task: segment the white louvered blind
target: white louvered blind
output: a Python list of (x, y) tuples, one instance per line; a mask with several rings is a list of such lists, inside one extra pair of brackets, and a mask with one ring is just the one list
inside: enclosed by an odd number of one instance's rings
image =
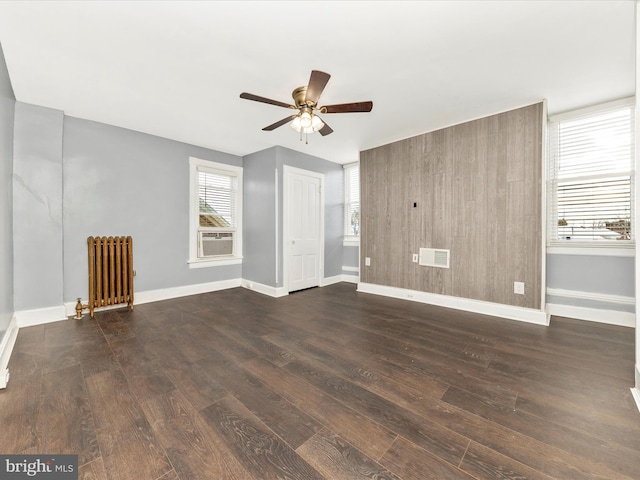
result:
[(345, 181), (345, 204), (344, 209), (345, 213), (344, 224), (344, 234), (346, 238), (357, 239), (360, 234), (360, 194), (359, 189), (360, 185), (359, 178), (359, 164), (351, 164), (344, 167)]
[(623, 101), (584, 111), (552, 118), (549, 124), (550, 155), (549, 170), (549, 242), (559, 244), (577, 242), (629, 241), (633, 239), (633, 226), (634, 146), (634, 110), (632, 102)]
[(228, 174), (218, 173), (209, 169), (198, 168), (199, 222), (200, 227), (236, 227), (236, 208), (235, 201), (236, 197), (237, 181), (236, 177)]

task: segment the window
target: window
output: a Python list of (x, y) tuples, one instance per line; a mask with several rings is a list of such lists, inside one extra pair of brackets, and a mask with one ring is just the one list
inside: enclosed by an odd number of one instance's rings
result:
[(359, 188), (360, 184), (359, 179), (359, 164), (355, 163), (353, 164), (345, 165), (344, 169), (345, 187), (345, 201), (344, 210), (345, 214), (344, 225), (344, 232), (345, 244), (350, 244), (358, 245), (360, 233), (360, 201)]
[(549, 206), (548, 225), (549, 245), (584, 246), (631, 246), (634, 239), (633, 210), (633, 196), (635, 176), (634, 167), (634, 109), (632, 100), (623, 100), (550, 118), (549, 129)]
[(242, 218), (242, 168), (198, 159), (190, 157), (190, 175), (191, 179), (190, 198), (190, 268), (241, 263), (242, 255)]

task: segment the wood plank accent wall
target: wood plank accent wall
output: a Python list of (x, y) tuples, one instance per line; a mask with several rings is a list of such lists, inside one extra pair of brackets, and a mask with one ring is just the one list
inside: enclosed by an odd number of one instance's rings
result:
[[(542, 267), (542, 196), (543, 102), (533, 105), (428, 133), (362, 152), (360, 157), (361, 195), (361, 278), (362, 282), (537, 309), (541, 309)], [(450, 269), (421, 266), (412, 262), (412, 257), (421, 247), (451, 249)], [(525, 282), (525, 295), (514, 294), (514, 281)], [(371, 257), (371, 266), (365, 266), (365, 257)]]

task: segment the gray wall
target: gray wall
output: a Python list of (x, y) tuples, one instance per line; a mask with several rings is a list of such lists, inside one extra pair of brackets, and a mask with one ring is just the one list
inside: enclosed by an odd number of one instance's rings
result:
[[(342, 165), (334, 163), (324, 159), (294, 151), (283, 147), (276, 146), (276, 160), (279, 173), (279, 186), (278, 190), (279, 198), (279, 249), (282, 259), (282, 238), (283, 232), (282, 228), (283, 170), (284, 165), (324, 174), (325, 178), (325, 249), (324, 274), (325, 278), (342, 274), (343, 250), (343, 222), (344, 174)], [(279, 278), (282, 279), (283, 272), (282, 267), (282, 261), (279, 261)]]
[(189, 218), (189, 156), (237, 166), (243, 165), (241, 157), (202, 148), (121, 128), (71, 117), (65, 117), (64, 128), (64, 301), (72, 301), (77, 297), (87, 295), (87, 251), (86, 240), (88, 236), (132, 235), (134, 244), (135, 291), (145, 291), (238, 278), (242, 277), (242, 265), (236, 265), (189, 269), (188, 264)]
[[(243, 240), (243, 278), (274, 287), (281, 287), (283, 276), (283, 247), (282, 243), (283, 227), (283, 165), (325, 174), (325, 250), (324, 277), (331, 277), (342, 273), (343, 250), (342, 246), (343, 184), (343, 169), (341, 165), (319, 158), (278, 146), (244, 157)], [(278, 172), (277, 194), (278, 198), (278, 260), (276, 265), (275, 229), (276, 225), (275, 202), (276, 189), (275, 182), (275, 172), (277, 168)], [(278, 273), (276, 282), (276, 268)]]
[[(630, 257), (600, 256), (547, 254), (547, 273), (546, 277), (548, 289), (558, 289), (581, 292), (629, 297), (635, 297), (635, 259)], [(563, 296), (556, 296), (549, 294), (546, 299), (547, 303), (576, 306), (590, 308), (635, 312), (634, 305), (619, 303), (606, 302), (590, 299), (574, 298)]]
[[(343, 249), (343, 266), (350, 267), (359, 267), (359, 246), (344, 246)], [(346, 272), (352, 274), (354, 272)]]
[(279, 277), (276, 283), (276, 267), (275, 242), (276, 226), (275, 187), (276, 151), (275, 147), (243, 157), (243, 260), (242, 273), (244, 279), (274, 287), (281, 287), (283, 277)]
[(9, 77), (2, 49), (0, 45), (0, 195), (1, 199), (0, 204), (0, 344), (13, 315), (14, 310), (13, 293), (14, 272), (13, 265), (13, 190), (12, 186), (13, 164), (13, 147), (15, 98)]
[[(360, 247), (353, 246), (349, 245), (342, 248), (342, 267), (350, 267), (359, 268), (360, 256)], [(356, 278), (359, 274), (358, 272), (348, 271), (343, 271), (342, 274), (345, 275), (350, 275)]]
[(62, 151), (63, 113), (58, 110), (17, 102), (15, 110), (13, 205), (14, 224), (14, 306), (16, 311), (35, 309), (62, 305), (63, 265), (62, 261), (63, 243), (62, 204)]
[[(325, 276), (340, 275), (343, 262), (342, 239), (342, 166), (328, 161), (278, 147), (243, 158), (104, 124), (66, 116), (60, 111), (19, 103), (16, 132), (14, 211), (22, 218), (14, 232), (14, 237), (19, 245), (15, 253), (15, 310), (60, 306), (87, 294), (87, 236), (132, 235), (134, 242), (135, 290), (145, 291), (231, 279), (244, 278), (277, 287), (275, 280), (275, 168), (279, 170), (279, 218), (282, 219), (282, 166), (289, 165), (325, 174)], [(244, 167), (244, 265), (189, 269), (187, 262), (189, 234), (189, 156)], [(279, 278), (283, 277), (280, 263)]]

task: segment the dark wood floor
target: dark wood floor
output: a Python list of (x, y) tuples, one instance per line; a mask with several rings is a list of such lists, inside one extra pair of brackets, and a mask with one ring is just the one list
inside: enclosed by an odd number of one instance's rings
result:
[(98, 314), (96, 319), (70, 320), (20, 330), (9, 367), (12, 375), (7, 389), (0, 392), (0, 453), (78, 453), (81, 478), (134, 480), (401, 479), (640, 479), (640, 417), (628, 388), (633, 385), (634, 330), (555, 318), (549, 328), (358, 293), (352, 284), (339, 284), (274, 299), (241, 288), (137, 306), (134, 312), (112, 311)]

